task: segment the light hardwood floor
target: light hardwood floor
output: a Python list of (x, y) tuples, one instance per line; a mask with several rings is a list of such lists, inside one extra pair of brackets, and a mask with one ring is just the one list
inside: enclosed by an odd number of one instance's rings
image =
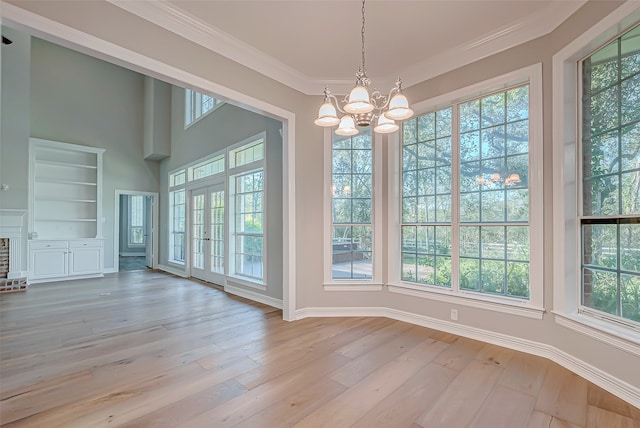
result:
[(306, 319), (292, 323), (281, 321), (281, 311), (226, 294), (217, 288), (157, 272), (142, 271), (116, 274), (100, 279), (32, 285), (28, 292), (0, 295), (0, 420), (3, 426), (38, 427), (275, 427), (487, 427), (640, 427), (640, 411), (550, 361), (496, 346), (385, 318), (360, 318)]

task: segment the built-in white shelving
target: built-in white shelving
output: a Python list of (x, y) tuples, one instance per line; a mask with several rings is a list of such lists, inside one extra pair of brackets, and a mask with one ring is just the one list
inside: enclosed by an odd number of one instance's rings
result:
[(30, 234), (41, 239), (63, 239), (102, 238), (101, 224), (98, 220), (101, 216), (101, 182), (103, 149), (85, 146), (38, 139), (30, 139), (30, 173), (31, 181)]
[(30, 282), (51, 281), (67, 278), (101, 276), (103, 269), (102, 210), (102, 158), (104, 149), (39, 139), (30, 139), (29, 204), (29, 278)]

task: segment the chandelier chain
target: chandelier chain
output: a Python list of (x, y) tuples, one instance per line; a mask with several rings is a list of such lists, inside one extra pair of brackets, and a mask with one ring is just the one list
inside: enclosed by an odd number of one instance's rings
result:
[(365, 61), (365, 0), (363, 0), (362, 5), (362, 27), (361, 32), (362, 52), (362, 72), (366, 74)]

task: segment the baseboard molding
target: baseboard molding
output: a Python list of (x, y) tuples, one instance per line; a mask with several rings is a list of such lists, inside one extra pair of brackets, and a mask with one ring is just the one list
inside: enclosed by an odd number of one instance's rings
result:
[(114, 267), (112, 268), (104, 269), (103, 273), (106, 274), (117, 273), (118, 271), (118, 269)]
[(228, 293), (252, 300), (275, 308), (282, 309), (283, 307), (283, 303), (281, 299), (278, 299), (268, 296), (249, 290), (248, 290), (231, 285), (227, 284), (224, 287), (224, 291)]
[(119, 256), (124, 257), (138, 257), (145, 256), (146, 253), (144, 252), (121, 252), (120, 251)]
[(640, 408), (640, 388), (636, 387), (553, 346), (546, 344), (468, 326), (453, 322), (393, 309), (381, 307), (364, 307), (326, 308), (313, 307), (296, 310), (295, 320), (311, 317), (385, 317), (438, 330), (481, 341), (546, 358), (560, 365), (615, 395), (633, 406)]
[(157, 269), (183, 278), (187, 278), (187, 276), (185, 272), (170, 266), (159, 264), (158, 266), (157, 264)]
[(96, 274), (76, 275), (71, 276), (59, 277), (39, 279), (33, 279), (29, 278), (28, 281), (29, 284), (47, 283), (52, 282), (67, 281), (83, 279), (100, 278), (104, 277), (104, 273), (100, 273)]

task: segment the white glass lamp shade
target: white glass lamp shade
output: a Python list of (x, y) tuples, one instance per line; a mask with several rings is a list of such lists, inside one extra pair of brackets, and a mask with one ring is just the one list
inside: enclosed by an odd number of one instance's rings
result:
[(384, 115), (381, 115), (378, 119), (377, 125), (374, 129), (375, 132), (383, 134), (392, 133), (398, 130), (399, 126), (392, 120), (388, 118)]
[(350, 136), (358, 134), (359, 131), (356, 129), (354, 120), (352, 116), (346, 115), (341, 118), (339, 128), (334, 132), (338, 135), (345, 136)]
[(374, 106), (370, 102), (370, 98), (367, 90), (364, 86), (358, 85), (350, 92), (349, 98), (349, 102), (344, 106), (344, 110), (349, 113), (356, 114), (368, 113), (374, 110)]
[(409, 107), (407, 98), (399, 93), (394, 95), (390, 101), (388, 111), (384, 115), (388, 118), (394, 120), (404, 120), (410, 118), (414, 112)]
[(314, 122), (317, 125), (323, 127), (329, 127), (334, 126), (339, 124), (340, 120), (337, 116), (337, 113), (335, 108), (330, 102), (326, 102), (320, 107), (318, 117)]

